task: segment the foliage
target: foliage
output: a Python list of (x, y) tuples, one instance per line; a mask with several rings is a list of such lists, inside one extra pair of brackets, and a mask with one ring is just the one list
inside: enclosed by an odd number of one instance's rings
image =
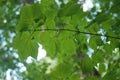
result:
[[(31, 4), (27, 4), (23, 6), (20, 10), (20, 17), (15, 16), (14, 13), (8, 12), (8, 16), (6, 25), (2, 22), (3, 20), (0, 21), (0, 29), (5, 31), (6, 33), (10, 32), (16, 34), (14, 38), (13, 43), (8, 43), (8, 45), (12, 44), (12, 48), (14, 47), (13, 51), (17, 50), (19, 57), (18, 62), (23, 62), (27, 69), (25, 73), (18, 72), (21, 77), (22, 75), (22, 79), (37, 80), (98, 80), (96, 79), (105, 80), (119, 80), (120, 70), (119, 71), (120, 50), (119, 52), (120, 44), (120, 27), (119, 23), (120, 19), (119, 20), (120, 13), (119, 6), (118, 8), (120, 1), (118, 0), (95, 0), (93, 1), (94, 7), (89, 10), (85, 12), (83, 12), (82, 4), (78, 4), (78, 0), (68, 0), (67, 4), (64, 0), (59, 0), (61, 4), (60, 5), (54, 0), (40, 0), (42, 1)], [(33, 62), (30, 64), (28, 64), (24, 61), (26, 60), (28, 56), (32, 56), (35, 60), (36, 59), (38, 51), (38, 43), (40, 43), (46, 51), (47, 53), (47, 57), (50, 57), (53, 61), (53, 59), (57, 59), (56, 67), (50, 68), (50, 72), (48, 74), (47, 72), (49, 68), (52, 63), (49, 64), (46, 60), (47, 59), (44, 59), (40, 61)], [(20, 19), (13, 22), (14, 23), (9, 23), (10, 19), (9, 21), (10, 14), (12, 14), (11, 16), (16, 17), (13, 19)], [(11, 26), (15, 26), (12, 24), (17, 22), (18, 20), (17, 25), (16, 27), (11, 29)], [(9, 35), (4, 35), (5, 39), (9, 39)], [(3, 6), (0, 12), (0, 14), (4, 14), (1, 11), (3, 11), (4, 7)], [(1, 56), (3, 51), (7, 52), (8, 51), (2, 50), (0, 47)], [(1, 26), (7, 26), (5, 27), (9, 28), (6, 30), (7, 29)], [(11, 65), (16, 63), (14, 63), (8, 62)], [(7, 67), (6, 70), (13, 67)], [(0, 4), (3, 4), (1, 0)], [(92, 48), (93, 52), (90, 52)], [(1, 58), (0, 56), (0, 60), (4, 60)], [(1, 43), (0, 43), (1, 46), (3, 44)], [(16, 59), (11, 59), (14, 60), (18, 60)], [(98, 5), (99, 3), (99, 6), (95, 6)], [(13, 68), (14, 70), (16, 67)]]
[(1, 0), (0, 3), (0, 80), (2, 76), (4, 80), (5, 75), (4, 77), (5, 72), (4, 74), (4, 72), (10, 68), (10, 69), (14, 69), (18, 66), (15, 65), (19, 62), (19, 59), (17, 57), (16, 50), (13, 49), (13, 42), (12, 44), (13, 40), (12, 42), (14, 35), (15, 37), (15, 26), (17, 23), (17, 21), (19, 17), (18, 11), (19, 12), (21, 6), (21, 2), (20, 1), (10, 0), (12, 1), (6, 0)]

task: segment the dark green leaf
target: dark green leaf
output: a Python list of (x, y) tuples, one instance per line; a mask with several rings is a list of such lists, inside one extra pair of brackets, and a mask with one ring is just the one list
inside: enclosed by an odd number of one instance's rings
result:
[(61, 16), (70, 16), (75, 14), (78, 13), (79, 9), (80, 11), (80, 6), (79, 5), (74, 3), (71, 1), (67, 3), (60, 11), (58, 15)]

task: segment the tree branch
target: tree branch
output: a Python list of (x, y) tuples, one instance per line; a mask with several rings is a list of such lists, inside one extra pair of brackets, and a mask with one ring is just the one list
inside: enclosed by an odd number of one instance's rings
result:
[(81, 34), (87, 34), (97, 36), (103, 36), (108, 38), (119, 39), (120, 39), (119, 37), (117, 37), (106, 35), (99, 34), (86, 32), (82, 32), (78, 30), (65, 29), (37, 29), (33, 31), (64, 31), (75, 32)]

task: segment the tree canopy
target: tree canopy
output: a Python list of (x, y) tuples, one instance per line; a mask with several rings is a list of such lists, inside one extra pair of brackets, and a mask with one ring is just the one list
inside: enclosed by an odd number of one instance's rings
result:
[[(6, 73), (10, 70), (11, 74), (10, 73), (11, 79), (9, 80), (120, 80), (120, 62), (119, 64), (120, 58), (120, 49), (119, 51), (120, 45), (120, 10), (119, 6), (120, 2), (119, 0), (91, 0), (93, 5), (92, 7), (85, 11), (83, 6), (88, 7), (86, 4), (88, 0), (39, 0), (41, 1), (33, 0), (25, 0), (21, 1), (13, 0), (0, 0), (0, 18), (1, 16), (0, 23), (0, 79), (4, 80), (8, 77)], [(43, 49), (45, 49), (47, 54), (46, 57), (40, 60), (37, 60), (39, 44), (41, 44)], [(32, 58), (32, 62), (28, 64), (26, 60), (30, 55)], [(26, 70), (20, 70), (24, 68)], [(22, 64), (22, 66), (18, 65)]]

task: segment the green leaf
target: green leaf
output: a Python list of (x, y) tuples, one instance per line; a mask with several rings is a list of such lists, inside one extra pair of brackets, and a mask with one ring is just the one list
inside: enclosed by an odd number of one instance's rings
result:
[(78, 74), (73, 73), (75, 74), (71, 75), (69, 80), (80, 80), (80, 75)]
[(81, 68), (84, 74), (85, 73), (92, 73), (94, 65), (93, 64), (92, 59), (91, 59), (86, 55), (83, 60), (81, 64)]
[(57, 17), (57, 7), (58, 7), (55, 2), (54, 0), (49, 0), (51, 1), (47, 0), (42, 0), (40, 6), (42, 14), (45, 16), (45, 26), (50, 29), (52, 29), (56, 27), (55, 24), (55, 20), (54, 22), (56, 15)]
[(71, 18), (69, 17), (64, 17), (66, 16), (62, 17), (56, 17), (55, 20), (57, 27), (63, 28), (65, 26), (70, 23)]
[[(112, 31), (111, 26), (113, 26), (116, 22), (117, 21), (113, 19), (109, 19), (109, 20), (103, 22), (102, 25), (103, 27), (102, 28), (106, 31), (107, 35), (111, 35), (111, 34), (113, 30)], [(109, 24), (108, 25), (108, 23), (109, 23)]]
[(111, 79), (112, 80), (116, 79), (117, 80), (116, 70), (112, 70), (112, 71), (109, 70), (106, 75), (102, 78), (102, 80), (106, 80)]
[(70, 1), (64, 6), (63, 6), (58, 14), (60, 16), (70, 16), (75, 14), (78, 13), (79, 9), (80, 11), (80, 6), (78, 4), (74, 3), (72, 2), (74, 1)]
[(82, 11), (84, 10), (80, 9), (80, 11), (79, 11), (75, 14), (71, 16), (70, 21), (71, 19), (70, 24), (73, 24), (75, 26), (73, 27), (78, 26), (78, 28), (80, 31), (84, 31), (85, 26), (87, 26), (87, 22), (88, 24), (86, 17), (88, 13)]
[(99, 13), (96, 17), (95, 21), (99, 24), (110, 19), (110, 15), (103, 12), (101, 13)]
[(120, 40), (116, 40), (111, 38), (112, 39), (108, 39), (110, 40), (110, 45), (111, 49), (118, 48), (120, 48)]
[(54, 31), (49, 31), (45, 30), (47, 31), (42, 31), (34, 32), (34, 34), (33, 34), (36, 40), (41, 44), (42, 44), (43, 48), (47, 51), (47, 55), (53, 58), (55, 57), (57, 48), (56, 45), (57, 47), (56, 41), (57, 41), (55, 36), (56, 32)]
[(64, 57), (68, 57), (76, 53), (76, 43), (75, 45), (74, 41), (72, 37), (74, 35), (70, 33), (72, 32), (68, 32), (64, 31), (63, 32), (61, 31), (58, 36), (57, 39), (58, 37), (59, 45), (59, 55), (58, 53), (59, 58), (63, 59)]
[(20, 20), (18, 24), (17, 25), (16, 30), (17, 32), (21, 31), (25, 31), (31, 29), (33, 26), (33, 16), (32, 9), (32, 5), (27, 5), (21, 8)]
[(101, 63), (99, 66), (99, 71), (101, 74), (106, 71), (106, 67), (105, 64)]
[(68, 78), (71, 77), (71, 73), (73, 70), (72, 64), (60, 63), (51, 71), (53, 72), (49, 75), (51, 75), (51, 80), (63, 80)]
[(40, 6), (42, 10), (42, 12), (48, 19), (48, 17), (52, 17), (52, 18), (56, 16), (57, 12), (57, 10), (58, 6), (56, 4), (54, 0), (42, 0)]
[(86, 38), (85, 34), (77, 34), (76, 38), (79, 48), (80, 46), (80, 51), (82, 51), (82, 53), (86, 54), (88, 50), (88, 49), (87, 36)]
[(45, 23), (47, 28), (52, 29), (54, 29), (56, 27), (55, 24), (54, 19), (50, 18), (47, 18)]
[(35, 58), (37, 57), (38, 46), (37, 42), (33, 39), (31, 37), (29, 32), (24, 32), (22, 33), (18, 33), (14, 41), (14, 46), (18, 51), (19, 56), (21, 60), (25, 60), (28, 56), (31, 56)]
[(23, 20), (29, 20), (33, 19), (32, 9), (32, 5), (27, 5), (21, 8), (21, 13), (20, 16), (21, 14), (20, 19)]
[(91, 37), (89, 43), (90, 48), (91, 48), (95, 50), (96, 50), (98, 45), (97, 46), (96, 38), (95, 37)]
[(97, 77), (93, 76), (88, 76), (88, 77), (84, 79), (86, 80), (99, 80)]
[(105, 58), (104, 53), (104, 52), (100, 50), (96, 50), (92, 56), (92, 59), (95, 65), (98, 63), (100, 63), (104, 62), (104, 56)]
[(95, 34), (99, 31), (100, 28), (99, 27), (100, 25), (93, 21), (94, 22), (90, 22), (87, 26), (90, 26), (87, 31), (88, 31)]
[(112, 54), (112, 52), (115, 48), (116, 47), (112, 47), (111, 44), (105, 44), (103, 48), (104, 49), (106, 54)]
[(22, 20), (24, 21), (19, 21), (19, 22), (16, 27), (16, 32), (21, 32), (30, 30), (33, 26), (32, 25), (33, 21), (27, 20)]
[(44, 16), (42, 12), (42, 10), (40, 4), (39, 4), (35, 3), (37, 4), (32, 5), (31, 9), (32, 9), (33, 18), (36, 19), (40, 18)]

